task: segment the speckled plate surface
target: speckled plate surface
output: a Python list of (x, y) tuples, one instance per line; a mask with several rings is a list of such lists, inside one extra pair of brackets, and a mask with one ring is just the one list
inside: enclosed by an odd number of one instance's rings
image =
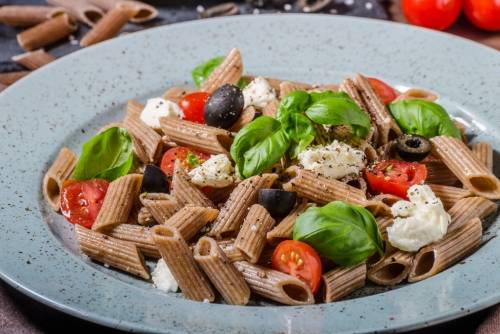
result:
[[(493, 238), (465, 261), (430, 279), (394, 290), (366, 296), (367, 289), (357, 298), (330, 304), (301, 307), (254, 306), (244, 307), (197, 303), (159, 292), (149, 284), (83, 260), (77, 253), (72, 235), (72, 226), (50, 211), (41, 200), (41, 182), (43, 174), (63, 144), (79, 152), (80, 144), (106, 123), (122, 117), (125, 100), (134, 97), (144, 99), (159, 93), (169, 86), (190, 83), (190, 70), (203, 60), (226, 52), (233, 47), (240, 47), (244, 58), (245, 72), (318, 83), (338, 82), (344, 76), (357, 72), (380, 77), (395, 85), (427, 88), (439, 94), (442, 102), (453, 115), (460, 117), (471, 125), (470, 132), (500, 148), (500, 99), (500, 53), (465, 40), (440, 33), (385, 22), (351, 18), (315, 15), (269, 15), (225, 18), (179, 24), (137, 33), (74, 53), (43, 68), (0, 94), (0, 204), (0, 275), (6, 281), (27, 294), (53, 307), (85, 319), (120, 329), (145, 332), (192, 333), (277, 333), (364, 332), (413, 329), (444, 321), (500, 302), (500, 238)], [(500, 224), (494, 222), (487, 232), (490, 238), (497, 233)]]

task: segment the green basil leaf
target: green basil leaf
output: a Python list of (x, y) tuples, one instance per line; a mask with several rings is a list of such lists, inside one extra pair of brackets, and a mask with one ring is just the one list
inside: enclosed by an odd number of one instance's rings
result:
[(218, 66), (223, 62), (224, 58), (223, 56), (219, 56), (210, 59), (207, 61), (195, 67), (193, 71), (192, 72), (192, 77), (196, 87), (198, 88), (201, 87), (203, 83), (215, 69)]
[(276, 120), (283, 122), (290, 114), (297, 113), (303, 113), (307, 109), (310, 104), (310, 94), (304, 91), (294, 91), (289, 94), (283, 98), (278, 107)]
[(339, 98), (349, 98), (349, 95), (344, 92), (343, 92), (323, 91), (325, 92), (311, 92), (310, 94), (311, 100), (311, 104), (315, 103), (326, 98), (334, 97)]
[(86, 180), (96, 178), (104, 179), (112, 181), (121, 176), (128, 174), (133, 165), (133, 142), (126, 129), (113, 127), (94, 136), (83, 145), (82, 152), (74, 171), (72, 178), (79, 180)]
[(435, 136), (444, 135), (456, 138), (461, 140), (461, 134), (459, 130), (455, 125), (444, 108), (438, 104), (425, 100), (414, 99), (410, 100), (403, 100), (389, 104), (389, 108), (392, 115), (404, 133), (409, 134), (415, 134), (423, 136), (427, 138), (431, 138)]
[(347, 97), (326, 97), (312, 104), (305, 112), (308, 117), (316, 123), (327, 125), (348, 125), (351, 127), (353, 135), (360, 138), (365, 138), (368, 136), (371, 126), (371, 121), (367, 114), (361, 110), (359, 106), (351, 99)]
[(308, 117), (303, 114), (299, 113), (295, 113), (291, 114), (288, 114), (288, 116), (282, 120), (282, 127), (288, 136), (292, 141), (291, 149), (289, 152), (291, 158), (296, 158), (300, 152), (302, 152), (305, 148), (311, 144), (314, 139), (316, 135), (315, 127), (312, 121)]
[(230, 150), (231, 155), (236, 164), (237, 173), (244, 178), (247, 178), (256, 175), (270, 167), (281, 159), (288, 149), (290, 144), (288, 136), (283, 130), (280, 122), (271, 117), (265, 116), (261, 116), (248, 124), (239, 131), (234, 140)]
[(374, 217), (369, 211), (362, 207), (345, 203), (341, 201), (334, 201), (322, 207), (313, 207), (306, 210), (294, 223), (293, 235), (293, 239), (302, 241), (307, 243), (317, 250), (323, 256), (330, 259), (337, 264), (343, 266), (352, 266), (360, 263), (364, 261), (376, 252), (383, 255), (383, 242)]

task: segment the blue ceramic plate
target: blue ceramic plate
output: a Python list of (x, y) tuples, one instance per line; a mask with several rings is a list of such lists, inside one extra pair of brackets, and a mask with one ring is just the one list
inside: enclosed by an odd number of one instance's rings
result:
[[(125, 101), (130, 98), (144, 99), (161, 93), (169, 86), (190, 83), (190, 69), (211, 56), (225, 54), (232, 46), (242, 49), (246, 73), (318, 83), (339, 82), (344, 76), (359, 72), (382, 78), (394, 85), (425, 88), (440, 94), (442, 102), (453, 115), (460, 117), (470, 125), (470, 132), (500, 148), (500, 99), (500, 52), (448, 35), (402, 25), (363, 19), (315, 15), (270, 15), (266, 16), (243, 16), (178, 24), (137, 33), (71, 54), (37, 71), (0, 94), (0, 199), (0, 274), (5, 281), (41, 302), (81, 318), (124, 330), (178, 333), (204, 332), (211, 333), (277, 333), (364, 332), (413, 329), (452, 319), (500, 302), (500, 238), (494, 238), (463, 262), (427, 280), (388, 291), (365, 289), (355, 298), (334, 303), (302, 307), (265, 306), (235, 307), (225, 305), (197, 303), (155, 290), (150, 284), (86, 261), (78, 255), (72, 235), (72, 226), (50, 211), (41, 198), (41, 178), (63, 144), (79, 152), (81, 143), (106, 123), (122, 118)], [(500, 224), (494, 223), (488, 230), (490, 238), (497, 233)]]

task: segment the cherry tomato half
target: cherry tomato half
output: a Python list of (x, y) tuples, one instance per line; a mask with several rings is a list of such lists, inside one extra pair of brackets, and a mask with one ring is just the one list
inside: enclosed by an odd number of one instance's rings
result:
[(438, 30), (443, 30), (451, 26), (456, 21), (460, 14), (462, 7), (462, 0), (402, 0), (401, 4), (403, 13), (407, 20), (412, 24)]
[(369, 83), (376, 92), (384, 104), (388, 104), (392, 102), (397, 96), (398, 95), (395, 89), (390, 86), (384, 82), (378, 79), (374, 78), (368, 78)]
[(178, 103), (179, 106), (182, 110), (184, 115), (183, 119), (194, 122), (203, 124), (205, 123), (204, 116), (204, 108), (207, 101), (210, 95), (204, 92), (195, 92), (186, 95), (181, 98)]
[(189, 171), (201, 164), (210, 158), (210, 155), (196, 150), (190, 149), (186, 147), (175, 147), (170, 149), (165, 152), (162, 158), (160, 167), (164, 173), (168, 176), (173, 176), (174, 168), (175, 161), (179, 159), (185, 170)]
[(305, 243), (293, 240), (286, 240), (279, 243), (274, 252), (272, 258), (272, 267), (276, 270), (292, 275), (307, 283), (311, 288), (313, 295), (317, 291), (320, 285), (322, 270), (321, 260), (317, 252), (312, 247)]
[(61, 211), (64, 217), (71, 223), (81, 225), (87, 228), (91, 228), (101, 208), (106, 193), (108, 188), (109, 184), (106, 180), (94, 179), (95, 180), (79, 181), (71, 180), (64, 182), (61, 192)]
[(427, 177), (427, 169), (424, 164), (394, 160), (384, 160), (377, 163), (370, 168), (365, 170), (365, 174), (370, 190), (375, 193), (392, 194), (407, 199), (407, 190), (413, 185), (423, 183)]
[(500, 0), (465, 0), (464, 7), (464, 11), (466, 16), (473, 24), (479, 28), (490, 31), (500, 31)]

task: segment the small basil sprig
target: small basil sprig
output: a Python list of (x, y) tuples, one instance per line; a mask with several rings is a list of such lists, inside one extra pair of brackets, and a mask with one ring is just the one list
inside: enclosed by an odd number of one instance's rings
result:
[(444, 135), (456, 138), (461, 140), (461, 134), (459, 130), (455, 125), (444, 108), (436, 103), (424, 100), (417, 99), (403, 100), (389, 104), (390, 112), (404, 133), (409, 134), (416, 134), (428, 138), (436, 136)]
[[(226, 59), (222, 56), (218, 56), (213, 58), (212, 58), (201, 64), (195, 67), (192, 72), (192, 77), (196, 87), (199, 88), (201, 87), (203, 83), (218, 66)], [(240, 89), (242, 89), (246, 86), (246, 82), (242, 79), (237, 84)]]
[(293, 235), (293, 239), (302, 241), (307, 243), (317, 250), (323, 256), (330, 259), (337, 264), (343, 266), (352, 266), (360, 263), (364, 261), (376, 252), (383, 255), (383, 242), (374, 217), (369, 211), (362, 207), (345, 203), (341, 201), (334, 201), (322, 207), (313, 207), (308, 209), (298, 217), (294, 224)]
[(109, 181), (113, 181), (119, 177), (128, 174), (133, 166), (133, 145), (132, 140), (126, 129), (116, 127), (112, 127), (98, 134), (83, 144), (82, 152), (71, 178), (78, 180), (86, 180), (96, 178), (105, 179)]

